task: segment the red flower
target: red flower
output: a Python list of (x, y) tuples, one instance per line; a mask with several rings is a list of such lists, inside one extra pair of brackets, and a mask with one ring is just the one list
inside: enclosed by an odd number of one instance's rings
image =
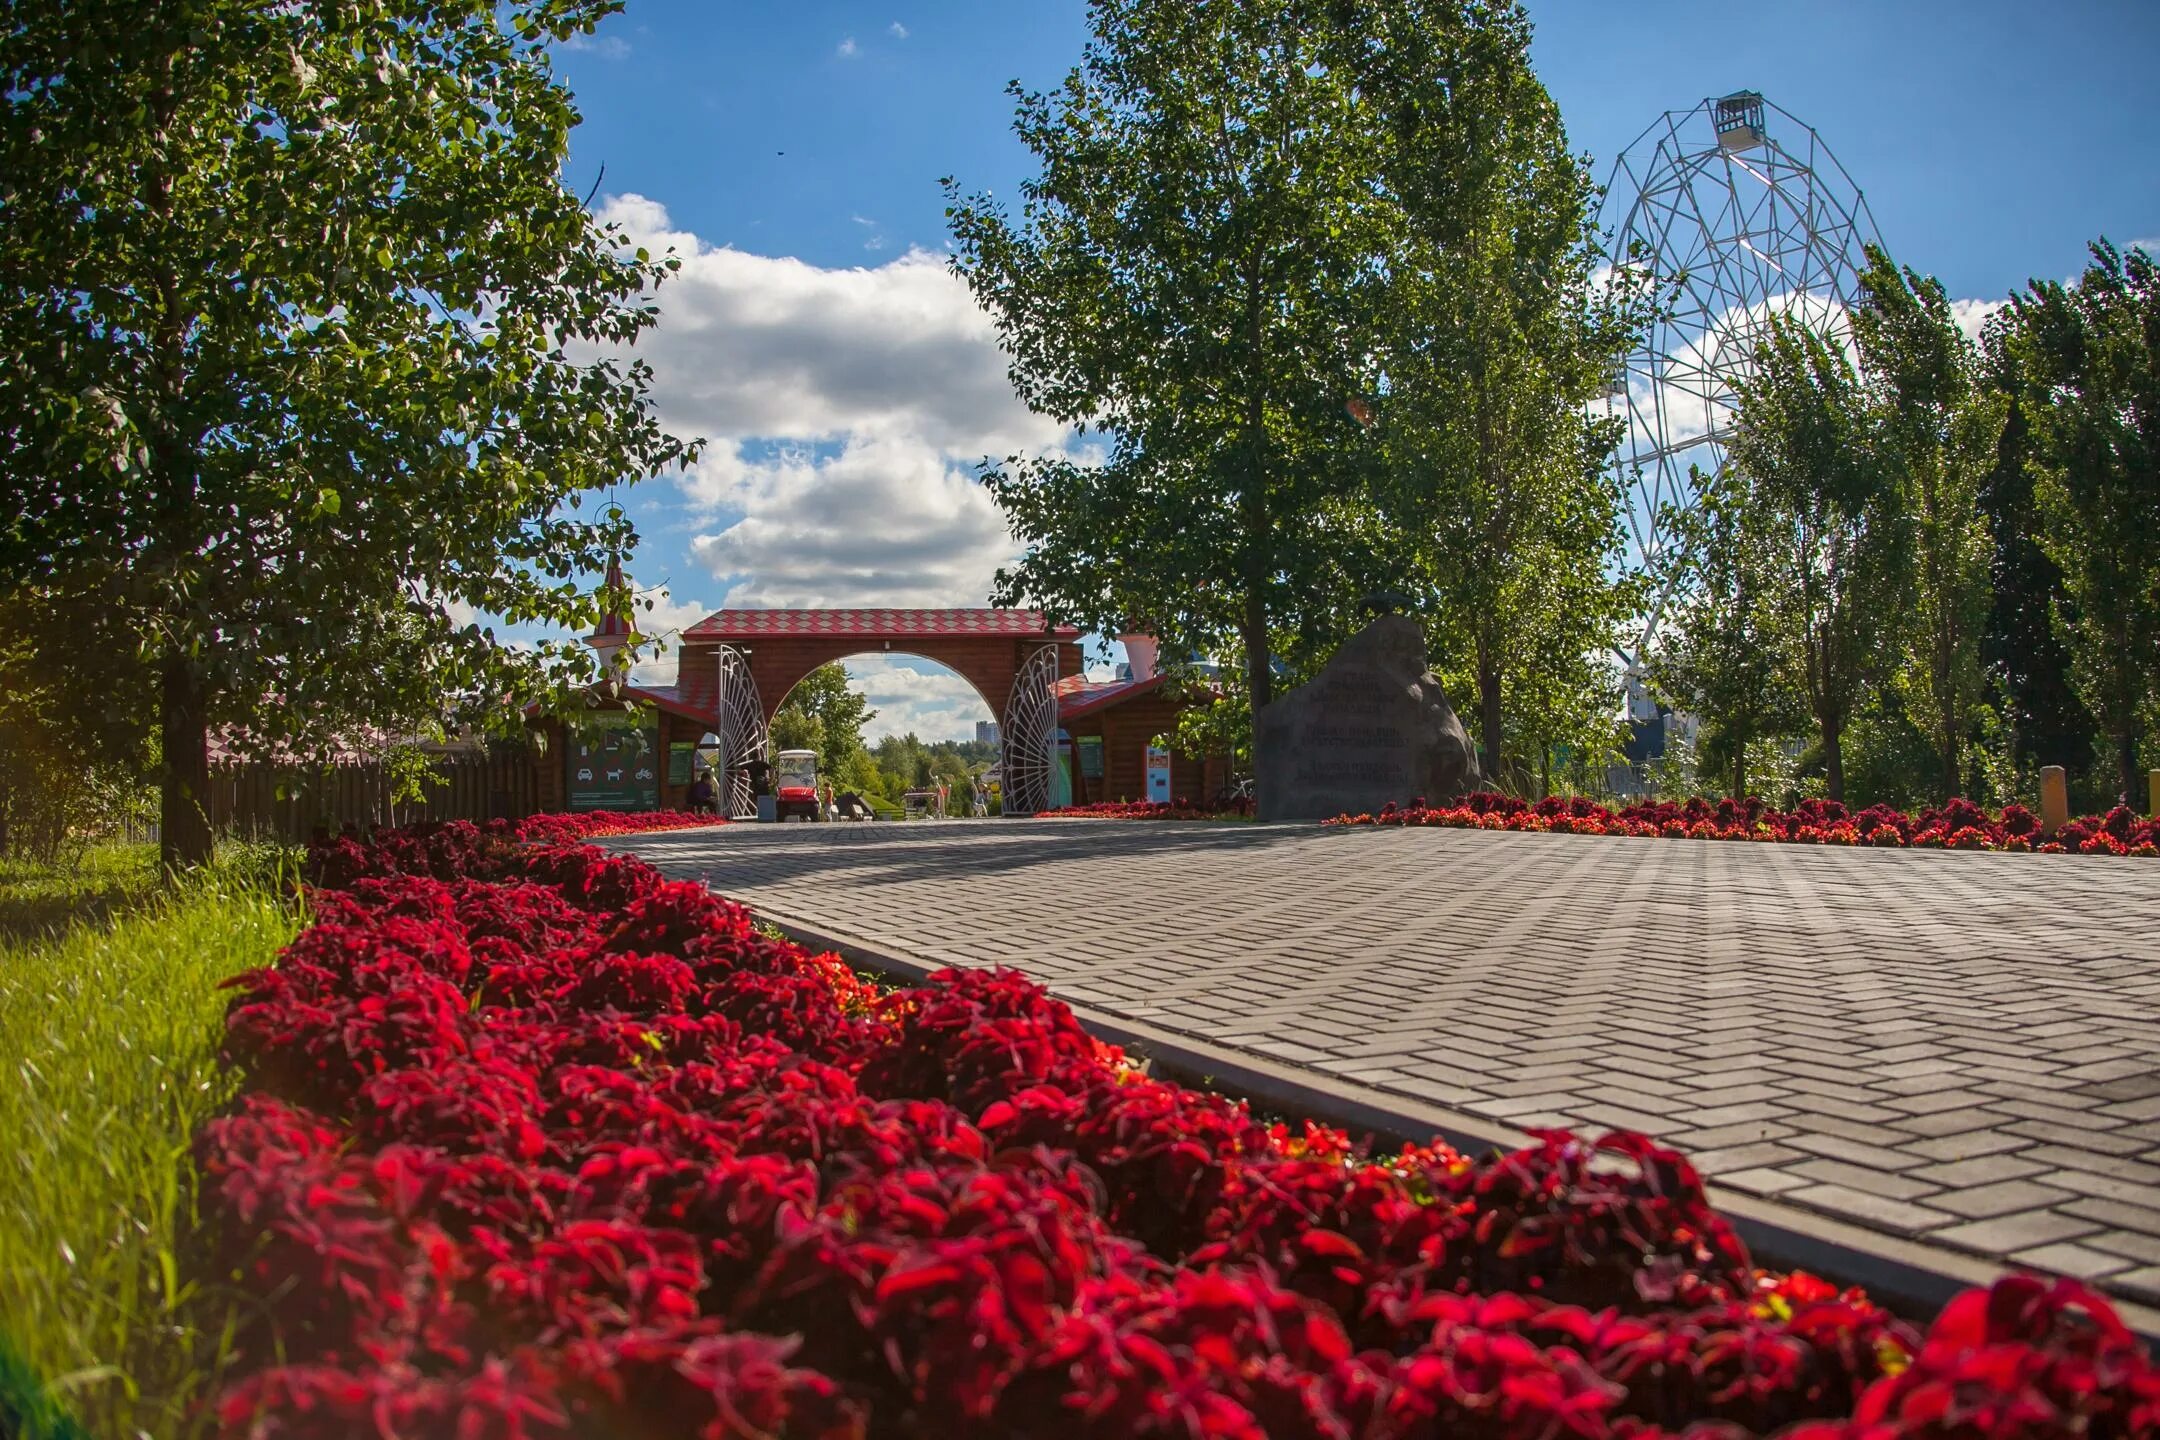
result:
[[(747, 912), (631, 859), (558, 843), (583, 822), (424, 826), (316, 846), (317, 920), (272, 968), (236, 980), (225, 1045), (248, 1088), (199, 1138), (208, 1264), (256, 1292), (268, 1316), (214, 1412), (228, 1436), (484, 1437), (681, 1434), (737, 1440), (912, 1435), (1288, 1440), (1640, 1440), (1713, 1426), (1816, 1440), (2124, 1440), (2160, 1429), (2152, 1361), (2102, 1302), (2077, 1287), (2017, 1279), (1953, 1303), (1922, 1345), (1863, 1298), (1800, 1275), (1759, 1278), (1685, 1159), (1639, 1136), (1541, 1134), (1515, 1153), (1468, 1160), (1437, 1144), (1375, 1159), (1329, 1126), (1260, 1123), (1241, 1105), (1137, 1073), (1037, 985), (1010, 971), (951, 972), (883, 996), (839, 962), (757, 932)], [(1600, 807), (1479, 794), (1458, 806), (1385, 811), (1387, 823), (1947, 844), (1998, 843), (1960, 802), (1914, 821), (1820, 805), (1768, 816), (1757, 801)], [(2130, 823), (2112, 816), (2065, 837), (2120, 847)]]

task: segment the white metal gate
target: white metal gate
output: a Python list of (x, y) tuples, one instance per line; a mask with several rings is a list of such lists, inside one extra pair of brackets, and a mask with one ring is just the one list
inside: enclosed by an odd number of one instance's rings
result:
[(736, 818), (755, 818), (756, 806), (748, 767), (752, 761), (769, 760), (769, 737), (760, 698), (746, 658), (733, 647), (722, 643), (717, 650), (718, 678), (716, 732), (719, 742), (719, 765), (725, 780), (725, 801), (730, 815)]
[(1000, 729), (1002, 813), (1009, 816), (1031, 815), (1050, 807), (1058, 725), (1056, 686), (1059, 662), (1057, 646), (1047, 644), (1033, 651), (1019, 667)]

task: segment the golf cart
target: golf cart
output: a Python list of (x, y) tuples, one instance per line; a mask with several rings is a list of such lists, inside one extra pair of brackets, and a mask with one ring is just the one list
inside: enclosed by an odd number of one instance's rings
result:
[(796, 817), (811, 821), (823, 820), (818, 784), (816, 752), (807, 748), (778, 751), (773, 769), (776, 795), (775, 818), (781, 822)]

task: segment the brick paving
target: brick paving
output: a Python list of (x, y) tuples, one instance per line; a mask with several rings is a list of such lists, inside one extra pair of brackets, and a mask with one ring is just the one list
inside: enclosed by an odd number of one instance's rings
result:
[(1077, 821), (738, 827), (641, 837), (625, 845), (669, 872), (904, 959), (931, 964), (1017, 965), (1072, 1003), (1513, 1126), (1637, 1128), (1686, 1149), (1719, 1184), (1907, 1240), (2087, 1278), (2136, 1301), (2160, 1301), (2160, 863), (2131, 859), (1882, 851), (1481, 832)]

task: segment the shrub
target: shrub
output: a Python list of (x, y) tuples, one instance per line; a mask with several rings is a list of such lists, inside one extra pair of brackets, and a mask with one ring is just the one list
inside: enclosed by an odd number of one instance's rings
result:
[(1655, 836), (1669, 839), (1754, 840), (1793, 843), (2136, 856), (2160, 851), (2160, 818), (2145, 820), (2123, 806), (2104, 816), (2072, 820), (2048, 837), (2030, 811), (2013, 803), (1996, 816), (1961, 798), (1914, 816), (1880, 804), (1851, 814), (1838, 802), (1807, 798), (1789, 812), (1771, 811), (1759, 798), (1639, 802), (1614, 811), (1579, 797), (1549, 797), (1533, 804), (1514, 797), (1478, 791), (1449, 806), (1429, 807), (1421, 797), (1400, 808), (1391, 801), (1376, 813), (1345, 814), (1321, 823), (1330, 826), (1392, 825), (1551, 830), (1559, 833)]

